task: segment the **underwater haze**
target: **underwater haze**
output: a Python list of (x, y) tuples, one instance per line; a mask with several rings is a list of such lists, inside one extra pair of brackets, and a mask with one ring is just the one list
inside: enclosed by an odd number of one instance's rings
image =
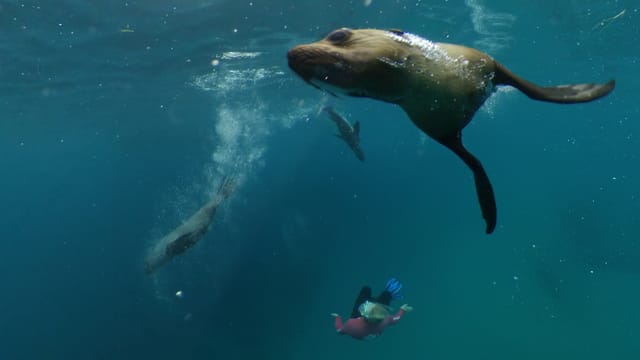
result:
[[(640, 6), (636, 0), (509, 1), (505, 0), (359, 0), (347, 1), (237, 0), (23, 1), (0, 0), (0, 243), (0, 359), (489, 359), (637, 359), (640, 351)], [(464, 131), (465, 144), (482, 162), (494, 186), (498, 209), (498, 227), (486, 236), (470, 170), (453, 153), (421, 133), (398, 106), (360, 98), (334, 97), (307, 85), (287, 67), (286, 52), (295, 45), (315, 41), (342, 26), (357, 28), (399, 28), (435, 41), (457, 43), (483, 50), (520, 76), (542, 85), (616, 81), (616, 89), (608, 97), (586, 104), (560, 105), (533, 101), (514, 89), (502, 88), (492, 95)], [(377, 292), (392, 275), (403, 281), (404, 301), (415, 308), (379, 338), (362, 342), (336, 334), (330, 313), (349, 314), (359, 288), (367, 283)], [(144, 271), (145, 256), (157, 240), (177, 226), (211, 198), (224, 176), (234, 176), (237, 188), (219, 210), (209, 232), (195, 246), (148, 276)], [(351, 122), (360, 121), (361, 144), (367, 160), (361, 163), (336, 136), (336, 127), (320, 109), (328, 104)]]

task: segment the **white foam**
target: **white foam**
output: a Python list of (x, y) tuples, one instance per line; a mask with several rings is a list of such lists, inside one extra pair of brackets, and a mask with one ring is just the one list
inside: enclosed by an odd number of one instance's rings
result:
[[(460, 77), (475, 77), (476, 70), (473, 68), (479, 66), (469, 62), (464, 56), (459, 56), (455, 58), (450, 56), (449, 53), (436, 43), (413, 34), (409, 33), (398, 34), (391, 32), (387, 32), (387, 36), (398, 42), (406, 44), (414, 48), (420, 49), (423, 55), (427, 58), (435, 62), (440, 62), (455, 66), (455, 69)], [(404, 67), (406, 59), (390, 59), (382, 56), (379, 60), (397, 68)], [(483, 89), (490, 90), (485, 82), (482, 82), (477, 85), (479, 89)], [(480, 62), (484, 62), (484, 59), (480, 59)]]
[(224, 52), (221, 57), (222, 60), (243, 59), (250, 58), (255, 58), (261, 55), (263, 53), (259, 52), (246, 52), (230, 51), (228, 52)]
[(513, 94), (517, 92), (515, 88), (508, 86), (500, 86), (495, 88), (494, 94), (490, 96), (480, 108), (479, 111), (487, 114), (490, 118), (494, 118), (496, 109), (499, 105), (503, 103), (503, 98), (510, 95), (506, 94)]
[(282, 104), (283, 98), (272, 96), (285, 86), (285, 72), (279, 67), (256, 67), (253, 58), (260, 56), (261, 52), (238, 52), (230, 51), (224, 53), (218, 66), (212, 67), (211, 72), (196, 77), (192, 83), (195, 87), (215, 94), (216, 106), (211, 142), (215, 145), (210, 157), (211, 162), (205, 166), (204, 172), (209, 184), (216, 183), (221, 176), (230, 175), (236, 177), (239, 185), (245, 181), (255, 170), (264, 166), (264, 156), (267, 152), (268, 138), (274, 131), (290, 128), (297, 122), (305, 119), (317, 108), (316, 104), (307, 105), (303, 102), (294, 102)]
[(253, 68), (241, 69), (225, 68), (223, 61), (219, 66), (215, 68), (209, 73), (198, 76), (193, 80), (193, 85), (205, 91), (214, 91), (220, 93), (220, 95), (227, 95), (227, 93), (240, 90), (255, 89), (260, 86), (265, 86), (278, 80), (284, 76), (284, 72), (277, 68)]
[(242, 183), (255, 168), (263, 165), (262, 159), (266, 149), (266, 139), (270, 132), (269, 118), (264, 114), (266, 106), (261, 101), (254, 99), (252, 104), (241, 105), (237, 104), (223, 104), (217, 108), (212, 142), (216, 144), (211, 155), (211, 163), (205, 166), (205, 174), (211, 184), (219, 178), (227, 175), (236, 176), (238, 184)]
[[(440, 48), (437, 44), (431, 41), (410, 33), (406, 33), (406, 32), (401, 35), (391, 32), (385, 33), (394, 40), (409, 45), (409, 46), (421, 49), (421, 50), (425, 57), (438, 61), (438, 60), (449, 61), (451, 60), (446, 52)], [(400, 66), (403, 64), (396, 64), (396, 66)], [(386, 59), (386, 62), (391, 60)], [(385, 59), (380, 59), (384, 61)]]
[[(226, 211), (218, 216), (217, 223), (223, 223), (232, 219), (234, 198), (242, 198), (241, 186), (259, 169), (265, 166), (265, 156), (268, 150), (269, 138), (274, 132), (290, 128), (298, 122), (306, 120), (318, 107), (317, 103), (308, 103), (303, 100), (290, 100), (282, 96), (273, 96), (287, 86), (284, 82), (293, 80), (285, 79), (283, 70), (279, 67), (262, 67), (253, 60), (260, 53), (252, 52), (241, 53), (229, 52), (219, 58), (220, 62), (207, 73), (194, 78), (190, 84), (196, 88), (211, 93), (213, 110), (209, 134), (211, 147), (209, 161), (203, 165), (204, 179), (178, 179), (178, 184), (167, 192), (159, 202), (160, 209), (156, 212), (156, 224), (151, 231), (151, 240), (161, 236), (172, 226), (166, 224), (178, 224), (213, 195), (224, 176), (234, 176), (236, 183), (236, 190), (227, 203)], [(156, 299), (169, 303), (175, 300), (168, 282), (172, 279), (158, 279), (162, 272), (151, 276)], [(180, 257), (180, 261), (192, 261), (195, 250), (190, 252), (191, 257)]]

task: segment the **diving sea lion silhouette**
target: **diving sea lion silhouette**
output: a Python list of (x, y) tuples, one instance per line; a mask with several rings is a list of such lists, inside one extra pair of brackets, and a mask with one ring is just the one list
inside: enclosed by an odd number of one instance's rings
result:
[(360, 134), (360, 123), (358, 120), (352, 125), (343, 117), (335, 111), (329, 106), (324, 106), (320, 111), (326, 112), (331, 120), (336, 124), (339, 132), (336, 136), (345, 142), (359, 160), (364, 162), (365, 159), (363, 150), (361, 150), (359, 132)]
[(223, 179), (216, 195), (196, 212), (186, 221), (169, 233), (157, 241), (157, 242), (151, 249), (145, 260), (145, 273), (150, 274), (152, 273), (175, 257), (185, 252), (202, 239), (209, 229), (210, 225), (213, 221), (217, 208), (224, 200), (228, 198), (235, 188), (235, 182), (229, 177)]

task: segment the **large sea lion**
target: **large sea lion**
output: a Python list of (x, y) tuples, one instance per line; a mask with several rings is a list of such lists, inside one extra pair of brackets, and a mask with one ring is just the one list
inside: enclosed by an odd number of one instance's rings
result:
[(336, 90), (351, 96), (371, 98), (399, 105), (403, 108), (415, 125), (429, 136), (450, 149), (473, 171), (477, 193), (486, 227), (486, 233), (492, 233), (496, 227), (497, 211), (492, 186), (479, 160), (466, 150), (462, 143), (461, 131), (471, 120), (474, 114), (498, 85), (508, 85), (516, 88), (532, 99), (543, 101), (568, 104), (592, 101), (608, 94), (613, 90), (615, 84), (613, 80), (603, 84), (578, 84), (540, 87), (517, 76), (485, 53), (464, 46), (433, 42), (399, 30), (357, 29), (342, 28), (332, 32), (323, 39), (314, 43), (296, 46), (288, 52), (288, 64), (302, 79), (316, 87), (332, 92)]
[(225, 178), (222, 182), (216, 195), (189, 218), (179, 226), (157, 241), (148, 254), (145, 260), (145, 273), (150, 274), (168, 262), (176, 256), (182, 254), (195, 245), (198, 241), (202, 239), (207, 232), (214, 218), (217, 208), (225, 199), (229, 197), (235, 187), (234, 181), (229, 178)]
[(328, 106), (324, 106), (321, 110), (327, 113), (329, 117), (336, 125), (339, 132), (336, 136), (345, 142), (353, 152), (354, 154), (359, 160), (364, 162), (365, 158), (364, 153), (360, 145), (360, 123), (358, 120), (352, 125), (332, 108)]

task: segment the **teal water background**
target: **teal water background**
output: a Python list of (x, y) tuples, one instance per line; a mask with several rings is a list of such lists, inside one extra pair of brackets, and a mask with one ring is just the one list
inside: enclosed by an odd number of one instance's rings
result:
[[(640, 353), (640, 106), (637, 99), (640, 94), (640, 8), (636, 1), (494, 1), (486, 0), (390, 1), (253, 1), (194, 0), (92, 1), (4, 1), (0, 1), (0, 245), (0, 358), (5, 359), (436, 359), (637, 359)], [(498, 203), (498, 226), (494, 235), (486, 236), (470, 172), (453, 154), (420, 133), (398, 107), (363, 99), (331, 99), (296, 78), (286, 65), (286, 51), (295, 44), (314, 41), (340, 26), (403, 29), (433, 40), (463, 44), (483, 49), (519, 75), (541, 84), (618, 80), (615, 92), (598, 102), (569, 106), (535, 102), (515, 91), (500, 90), (482, 107), (464, 133), (466, 146), (479, 157), (492, 180)], [(361, 342), (334, 334), (330, 312), (347, 315), (361, 284), (379, 289), (390, 275), (404, 282), (405, 300), (416, 309), (377, 340)], [(210, 233), (195, 247), (150, 277), (143, 273), (143, 260), (153, 241), (179, 224), (209, 198), (223, 173), (239, 178), (238, 190), (219, 213)], [(359, 162), (334, 135), (334, 126), (316, 111), (328, 101), (351, 121), (359, 120), (366, 163)]]

